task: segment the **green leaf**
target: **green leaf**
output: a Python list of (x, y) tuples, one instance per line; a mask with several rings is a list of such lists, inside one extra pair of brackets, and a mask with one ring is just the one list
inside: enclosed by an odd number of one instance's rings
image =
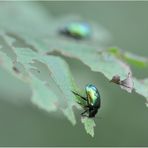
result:
[(148, 59), (134, 54), (129, 52), (125, 52), (124, 55), (124, 57), (125, 61), (126, 61), (130, 64), (132, 64), (136, 66), (144, 68), (144, 67), (148, 67)]
[(147, 101), (146, 102), (147, 108), (148, 106), (148, 77), (147, 79), (139, 80), (135, 78), (134, 77), (134, 82), (135, 90), (137, 93), (145, 97)]
[[(91, 68), (92, 71), (100, 72), (104, 74), (108, 79), (111, 79), (115, 74), (119, 74), (122, 78), (126, 78), (127, 74), (131, 71), (128, 65), (127, 65), (112, 55), (106, 52), (102, 52), (105, 51), (101, 48), (95, 46), (91, 46), (86, 44), (79, 44), (75, 42), (69, 42), (66, 40), (58, 40), (57, 38), (56, 42), (54, 40), (46, 40), (45, 43), (50, 48), (47, 53), (50, 54), (54, 53), (55, 51), (65, 56), (77, 59), (81, 61), (86, 65)], [(55, 43), (58, 42), (58, 46), (57, 43)]]
[[(109, 33), (102, 27), (97, 25), (97, 28), (94, 23), (90, 22), (92, 29), (92, 35), (91, 40), (83, 41), (77, 45), (77, 42), (73, 40), (69, 39), (65, 36), (59, 36), (59, 29), (69, 22), (76, 21), (84, 21), (79, 17), (72, 16), (68, 17), (60, 18), (56, 20), (49, 16), (40, 9), (36, 8), (31, 4), (30, 6), (27, 4), (21, 5), (11, 5), (7, 4), (7, 5), (3, 4), (1, 11), (0, 20), (2, 20), (0, 23), (1, 29), (4, 34), (6, 40), (8, 41), (11, 40), (6, 37), (8, 35), (16, 41), (12, 43), (15, 48), (13, 49), (17, 56), (17, 63), (22, 64), (27, 72), (31, 69), (37, 69), (30, 64), (33, 64), (35, 55), (29, 51), (25, 52), (29, 48), (35, 51), (42, 53), (51, 49), (48, 45), (43, 42), (42, 39), (49, 39), (51, 43), (55, 43), (58, 45), (59, 49), (65, 46), (63, 43), (66, 41), (66, 45), (70, 41), (69, 47), (72, 48), (71, 44), (75, 43), (75, 48), (87, 48), (93, 46), (96, 50), (98, 47), (92, 44), (96, 42), (102, 43), (101, 42), (106, 44), (110, 37)], [(41, 102), (40, 98), (41, 94), (47, 94), (47, 89), (43, 82), (33, 76), (33, 78), (29, 71), (29, 75), (32, 81), (33, 82), (29, 84), (32, 86), (33, 94), (32, 100), (37, 104), (41, 104), (42, 108), (47, 100), (43, 98), (44, 102)], [(72, 88), (67, 89), (65, 83), (61, 83), (57, 80), (57, 76), (61, 76), (61, 80), (68, 80), (70, 76), (66, 75), (64, 78), (63, 75), (58, 75), (60, 74), (59, 69), (52, 78), (56, 83), (61, 91), (67, 90), (67, 98), (73, 98), (70, 94)], [(75, 123), (74, 115), (72, 109), (73, 103), (68, 103), (68, 108), (64, 109), (63, 112), (69, 119), (71, 122), (72, 120), (74, 125)], [(50, 70), (52, 69), (56, 71), (58, 66), (52, 66), (53, 63), (48, 61), (45, 57), (39, 60), (39, 56), (36, 60), (37, 60), (45, 64), (49, 63), (48, 68), (50, 64)], [(61, 45), (56, 43), (58, 41), (55, 39), (62, 40)], [(53, 92), (52, 96), (56, 99)], [(61, 65), (62, 70), (63, 72), (63, 65)], [(43, 91), (41, 92), (39, 91), (37, 92), (38, 89)], [(5, 32), (7, 32), (7, 35), (5, 36)], [(16, 15), (19, 14), (20, 18)], [(13, 8), (16, 11), (12, 11)], [(48, 110), (46, 105), (46, 110)], [(91, 44), (91, 46), (87, 45)], [(22, 49), (25, 47), (26, 49)], [(68, 74), (68, 70), (66, 73)], [(42, 88), (38, 87), (41, 86)]]
[(81, 121), (84, 125), (86, 132), (93, 137), (94, 137), (94, 128), (96, 125), (93, 119), (87, 118), (88, 117), (83, 117), (82, 116)]
[[(33, 91), (33, 93), (32, 100), (34, 104), (37, 104), (40, 108), (51, 111), (57, 109), (57, 108), (62, 110), (69, 120), (74, 124), (76, 123), (72, 107), (75, 103), (74, 99), (73, 98), (74, 96), (71, 91), (73, 88), (73, 81), (69, 70), (67, 65), (61, 58), (54, 56), (38, 55), (40, 54), (36, 53), (30, 49), (26, 48), (16, 48), (12, 46), (14, 40), (10, 39), (12, 38), (6, 37), (6, 41), (9, 45), (15, 54), (17, 55), (16, 62), (22, 64), (27, 72), (28, 72), (29, 82), (29, 86), (30, 84)], [(49, 73), (49, 78), (50, 78), (49, 82), (43, 82), (36, 77), (31, 73), (31, 69), (38, 69), (32, 65), (35, 61), (35, 60), (40, 62), (44, 64), (48, 67)], [(55, 88), (56, 86), (58, 93), (59, 91), (59, 97), (58, 95), (52, 92), (51, 88), (49, 89), (46, 85), (50, 82), (55, 83)], [(11, 65), (13, 63), (9, 58), (9, 62), (11, 61)], [(9, 69), (13, 69), (10, 65)], [(60, 101), (60, 99), (61, 98), (64, 100)], [(13, 71), (11, 70), (11, 72), (15, 72)], [(66, 111), (68, 110), (69, 112)]]
[(32, 102), (38, 106), (40, 108), (45, 110), (49, 112), (52, 111), (56, 111), (57, 109), (56, 102), (58, 102), (58, 99), (55, 93), (48, 88), (45, 84), (45, 83), (38, 79), (32, 75), (31, 76), (31, 81), (30, 85), (32, 89), (32, 99), (31, 97)]
[(148, 67), (148, 58), (143, 57), (132, 53), (130, 52), (125, 51), (118, 48), (114, 48), (116, 47), (107, 49), (107, 51), (111, 53), (113, 55), (119, 59), (120, 59), (128, 63), (136, 66), (142, 68)]
[[(85, 21), (81, 18), (76, 16), (66, 16), (55, 19), (33, 3), (24, 3), (23, 4), (1, 3), (0, 8), (0, 66), (7, 70), (16, 77), (27, 83), (32, 91), (32, 95), (31, 99), (32, 103), (37, 105), (40, 108), (49, 112), (59, 110), (63, 112), (63, 113), (69, 120), (74, 125), (76, 122), (72, 106), (78, 106), (75, 101), (80, 101), (80, 98), (75, 98), (71, 91), (77, 88), (71, 74), (67, 63), (60, 57), (54, 55), (63, 55), (80, 61), (89, 67), (93, 71), (102, 73), (107, 79), (111, 80), (116, 75), (120, 76), (121, 81), (125, 81), (129, 72), (132, 74), (130, 67), (125, 62), (133, 64), (137, 66), (144, 67), (148, 65), (148, 61), (147, 59), (119, 49), (117, 48), (108, 48), (107, 45), (111, 35), (104, 28), (90, 21), (88, 21), (92, 27), (92, 35), (90, 39), (86, 40), (77, 40), (64, 36), (59, 33), (60, 28), (66, 24), (73, 21)], [(130, 83), (131, 85), (133, 80), (135, 91), (148, 99), (148, 89), (147, 79), (142, 81), (130, 78)], [(95, 124), (93, 119), (86, 118), (82, 118), (82, 122), (88, 134), (94, 137), (94, 128)], [(45, 69), (46, 75), (43, 74)]]

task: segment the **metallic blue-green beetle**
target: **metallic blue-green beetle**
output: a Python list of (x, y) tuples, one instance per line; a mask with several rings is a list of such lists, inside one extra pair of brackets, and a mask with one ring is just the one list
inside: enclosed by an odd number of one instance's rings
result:
[(72, 23), (67, 24), (65, 27), (60, 30), (61, 33), (70, 37), (72, 37), (76, 39), (83, 39), (89, 37), (91, 33), (90, 25), (87, 23), (76, 22), (72, 22)]
[[(101, 103), (100, 94), (98, 90), (94, 85), (90, 84), (88, 84), (88, 86), (87, 84), (85, 88), (86, 96), (87, 97), (84, 97), (77, 93), (73, 91), (72, 92), (76, 95), (80, 97), (84, 100), (86, 101), (86, 106), (84, 106), (85, 110), (85, 111), (81, 113), (82, 116), (86, 116), (90, 118), (95, 117), (96, 113), (97, 114), (99, 107), (100, 109)], [(85, 113), (88, 113), (88, 115), (85, 115)]]

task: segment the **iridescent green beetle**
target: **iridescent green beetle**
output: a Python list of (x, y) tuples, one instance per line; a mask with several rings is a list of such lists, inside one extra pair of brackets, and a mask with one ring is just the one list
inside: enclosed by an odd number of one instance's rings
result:
[[(85, 111), (81, 113), (82, 116), (86, 116), (90, 118), (95, 117), (96, 113), (97, 114), (99, 107), (100, 109), (101, 103), (100, 94), (98, 90), (94, 85), (90, 84), (88, 84), (88, 86), (87, 84), (85, 88), (86, 96), (87, 97), (84, 97), (77, 93), (73, 91), (72, 92), (76, 95), (80, 97), (84, 100), (86, 101), (86, 106), (84, 106), (85, 110)], [(85, 113), (88, 113), (88, 115), (85, 115)]]
[(72, 37), (76, 39), (83, 39), (89, 37), (91, 34), (91, 28), (89, 24), (87, 23), (76, 22), (72, 22), (72, 23), (67, 24), (65, 27), (60, 30), (60, 34), (61, 33), (70, 37)]

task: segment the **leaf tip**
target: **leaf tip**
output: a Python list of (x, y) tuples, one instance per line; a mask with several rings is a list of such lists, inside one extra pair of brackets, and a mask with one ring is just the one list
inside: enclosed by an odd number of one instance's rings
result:
[(94, 137), (94, 128), (96, 125), (93, 119), (85, 117), (83, 117), (82, 116), (81, 121), (84, 125), (84, 127), (87, 133), (92, 137)]

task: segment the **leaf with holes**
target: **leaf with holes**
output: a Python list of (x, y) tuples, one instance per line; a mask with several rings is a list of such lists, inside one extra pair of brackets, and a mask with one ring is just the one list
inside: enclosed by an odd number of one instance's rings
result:
[[(91, 25), (91, 34), (90, 38), (80, 40), (68, 37), (70, 36), (60, 34), (60, 29), (70, 22), (84, 22), (84, 19), (76, 16), (67, 16), (55, 18), (48, 14), (39, 7), (35, 6), (31, 3), (27, 3), (20, 5), (1, 3), (0, 8), (0, 66), (7, 70), (16, 77), (28, 84), (32, 91), (31, 101), (40, 108), (50, 112), (60, 110), (74, 125), (76, 122), (72, 107), (77, 105), (76, 101), (78, 101), (72, 93), (71, 91), (77, 88), (70, 72), (68, 65), (62, 57), (63, 56), (76, 59), (80, 61), (90, 68), (93, 71), (102, 73), (109, 81), (116, 75), (120, 77), (119, 84), (126, 84), (132, 88), (130, 91), (134, 88), (136, 92), (147, 98), (147, 79), (141, 81), (128, 76), (129, 72), (132, 76), (132, 72), (130, 68), (125, 62), (132, 63), (141, 67), (147, 66), (147, 58), (143, 58), (130, 53), (122, 51), (117, 48), (112, 48), (108, 49), (108, 46), (110, 35), (104, 28), (90, 21), (86, 22)], [(92, 136), (94, 136), (94, 128), (95, 124), (93, 119), (83, 118), (82, 121), (87, 132)], [(61, 57), (54, 56), (56, 55), (61, 56)], [(43, 72), (46, 71), (46, 74)]]

